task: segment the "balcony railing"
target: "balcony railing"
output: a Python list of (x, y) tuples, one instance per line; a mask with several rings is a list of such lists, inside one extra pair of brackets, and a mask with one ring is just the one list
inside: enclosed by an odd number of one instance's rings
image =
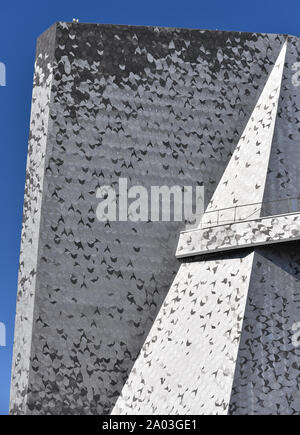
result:
[(208, 227), (249, 220), (257, 219), (261, 217), (273, 216), (286, 214), (300, 212), (300, 197), (290, 197), (287, 198), (257, 203), (238, 205), (225, 208), (207, 211), (202, 215), (202, 219), (195, 224), (187, 227), (186, 231), (189, 231)]

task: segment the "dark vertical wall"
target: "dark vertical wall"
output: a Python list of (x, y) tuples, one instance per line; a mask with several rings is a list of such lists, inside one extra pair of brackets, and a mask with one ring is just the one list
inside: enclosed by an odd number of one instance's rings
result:
[(36, 54), (35, 70), (33, 87), (31, 116), (24, 198), (22, 230), (17, 299), (17, 310), (15, 324), (14, 348), (11, 385), (11, 413), (26, 413), (28, 400), (31, 393), (29, 386), (29, 376), (32, 369), (32, 360), (31, 347), (34, 328), (33, 314), (35, 305), (36, 288), (37, 284), (36, 279), (39, 269), (38, 264), (38, 252), (40, 237), (40, 225), (43, 193), (44, 169), (49, 119), (49, 111), (51, 99), (51, 88), (53, 67), (56, 26), (53, 26), (38, 39)]
[(300, 347), (298, 343), (300, 311), (300, 260), (299, 243), (289, 244), (256, 250), (243, 327), (231, 398), (230, 413), (241, 415), (255, 414), (262, 415), (299, 415), (300, 409), (300, 385), (299, 375)]

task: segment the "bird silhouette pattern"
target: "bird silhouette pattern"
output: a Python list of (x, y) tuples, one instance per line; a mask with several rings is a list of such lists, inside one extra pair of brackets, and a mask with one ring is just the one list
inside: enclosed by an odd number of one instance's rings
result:
[[(285, 36), (231, 32), (71, 23), (57, 23), (38, 39), (34, 84), (25, 193), (10, 407), (13, 414), (106, 414), (111, 412), (178, 270), (178, 262), (174, 256), (179, 232), (184, 226), (184, 222), (98, 222), (96, 215), (97, 204), (96, 190), (103, 185), (116, 186), (120, 177), (127, 177), (129, 185), (170, 185), (191, 186), (204, 185), (206, 204), (210, 201), (246, 125), (285, 41)], [(233, 266), (234, 273), (249, 261), (235, 260)], [(245, 289), (237, 303), (241, 313), (245, 302)], [(240, 324), (239, 320), (233, 327), (233, 337)], [(236, 339), (232, 352), (237, 352)]]
[[(282, 47), (275, 64), (258, 99), (257, 103), (253, 111), (229, 162), (206, 210), (202, 220), (206, 222), (226, 221), (232, 219), (232, 209), (229, 207), (244, 206), (236, 209), (235, 211), (237, 219), (247, 216), (255, 217), (260, 216), (261, 211), (256, 204), (262, 202), (266, 180), (266, 175), (268, 167), (275, 125), (282, 80), (284, 66), (286, 55), (287, 42), (285, 42)], [(219, 212), (212, 212), (220, 209), (226, 209)]]
[[(286, 53), (284, 73), (282, 79), (282, 85), (280, 97), (278, 104), (278, 110), (269, 165), (269, 170), (264, 195), (264, 202), (276, 199), (283, 199), (289, 197), (294, 198), (299, 196), (300, 183), (299, 182), (299, 169), (300, 149), (299, 145), (300, 101), (300, 80), (296, 80), (300, 65), (300, 42), (298, 37), (289, 36)], [(267, 209), (265, 214), (273, 215), (284, 212), (280, 207), (280, 203), (273, 202), (272, 207)]]
[(49, 49), (54, 43), (54, 35), (51, 28), (38, 39), (33, 86), (29, 141), (25, 183), (23, 215), (19, 269), (17, 300), (17, 308), (15, 324), (14, 346), (11, 385), (11, 412), (26, 413), (26, 405), (28, 398), (28, 384), (31, 365), (31, 343), (33, 328), (33, 317), (37, 270), (37, 255), (40, 235), (38, 230), (40, 225), (43, 190), (44, 167), (47, 139), (47, 132), (49, 120), (51, 85), (53, 74), (53, 58)]
[(295, 344), (293, 338), (294, 334), (293, 325), (298, 323), (300, 318), (300, 265), (299, 244), (295, 243), (256, 249), (255, 254), (240, 344), (232, 390), (229, 409), (229, 414), (234, 415), (299, 415), (300, 411), (300, 346)]
[(272, 244), (282, 242), (293, 242), (300, 239), (300, 213), (298, 213), (268, 217), (259, 218), (251, 220), (236, 222), (229, 224), (215, 226), (181, 233), (176, 253), (178, 258), (204, 254), (235, 249), (247, 248), (260, 245)]
[[(256, 358), (261, 369), (264, 360), (260, 356), (265, 348), (255, 353), (248, 349), (254, 338), (249, 334), (247, 313), (241, 328), (237, 328), (229, 351), (224, 331), (228, 331), (227, 315), (236, 320), (232, 312), (226, 308), (221, 312), (219, 306), (228, 296), (225, 285), (229, 284), (233, 293), (235, 288), (235, 282), (225, 278), (218, 266), (220, 258), (202, 257), (202, 261), (196, 259), (191, 263), (184, 263), (169, 293), (116, 404), (113, 414), (227, 414), (230, 406), (230, 413), (295, 413), (298, 408), (299, 389), (298, 383), (290, 384), (290, 379), (295, 380), (297, 364), (293, 366), (287, 381), (276, 385), (276, 371), (288, 364), (278, 354), (275, 358), (278, 363), (276, 370), (262, 370), (251, 377), (252, 384), (244, 380), (245, 376), (235, 376), (236, 387), (232, 388), (241, 333), (249, 340), (240, 346), (238, 367), (243, 375), (256, 366), (249, 357)], [(259, 219), (261, 208), (247, 203), (257, 203), (262, 201), (268, 170), (287, 44), (285, 42), (240, 140), (200, 223), (208, 228), (181, 233), (177, 256), (196, 256), (200, 254), (239, 248), (240, 261), (245, 258), (243, 268), (229, 274), (234, 277), (245, 301), (250, 304), (258, 285), (255, 278), (251, 279), (251, 289), (248, 296), (250, 276), (257, 277), (256, 270), (259, 266), (258, 255), (252, 248), (245, 257), (241, 248), (287, 240), (299, 239), (299, 214)], [(209, 220), (212, 210), (227, 206), (242, 206), (237, 212), (246, 208), (248, 213), (254, 214), (255, 220), (237, 223), (231, 218), (232, 223), (216, 225), (216, 217)], [(207, 294), (211, 281), (202, 279), (195, 296), (193, 278), (199, 276), (206, 278), (206, 266), (211, 261), (217, 278), (213, 281), (218, 300), (214, 302), (212, 294)], [(205, 308), (196, 305), (204, 296), (215, 305), (209, 316), (205, 318)], [(191, 311), (206, 319), (204, 331), (199, 331), (203, 326), (197, 317), (184, 314), (191, 308), (190, 294), (194, 297), (192, 301), (197, 307)], [(225, 269), (236, 263), (231, 251), (222, 261)], [(273, 377), (267, 393), (274, 396), (271, 400), (257, 380), (256, 375), (261, 377), (265, 387)], [(276, 339), (270, 332), (270, 351), (277, 351)], [(237, 312), (237, 319), (244, 319), (244, 303)], [(296, 284), (298, 280), (293, 276), (294, 296), (300, 294)], [(270, 295), (264, 295), (269, 300), (273, 298), (273, 286), (267, 284)], [(279, 269), (278, 275), (285, 282), (285, 273)], [(288, 309), (286, 316), (290, 322), (293, 317)], [(278, 399), (280, 389), (285, 396), (283, 400)], [(254, 406), (245, 405), (249, 396)], [(276, 400), (277, 411), (269, 405)], [(189, 351), (185, 352), (185, 339), (189, 344)], [(176, 294), (181, 283), (180, 293), (181, 299)], [(226, 365), (228, 357), (232, 365)], [(250, 310), (256, 308), (254, 302)], [(260, 343), (260, 334), (256, 338)], [(241, 395), (236, 397), (237, 390)], [(192, 388), (195, 395), (190, 394)], [(263, 397), (264, 403), (259, 402)]]
[(113, 414), (147, 414), (152, 415), (163, 414), (193, 415), (206, 414), (227, 415), (245, 307), (254, 252), (247, 255), (221, 259), (209, 259), (199, 262), (185, 263), (181, 266), (137, 360), (114, 408)]

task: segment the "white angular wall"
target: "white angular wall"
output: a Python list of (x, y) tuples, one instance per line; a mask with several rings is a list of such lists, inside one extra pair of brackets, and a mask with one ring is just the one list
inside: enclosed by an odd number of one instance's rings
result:
[[(115, 414), (210, 414), (219, 415), (228, 413), (249, 287), (256, 252), (252, 250), (244, 252), (221, 254), (215, 258), (183, 264), (180, 269), (119, 398), (113, 412)], [(264, 194), (282, 79), (286, 50), (285, 42), (244, 131), (202, 219), (204, 227), (217, 225), (217, 213), (221, 225), (234, 220), (224, 212), (219, 213), (214, 211), (227, 207), (244, 206), (240, 208), (246, 216), (236, 216), (236, 219), (255, 218), (260, 216), (262, 209), (255, 204), (262, 202)], [(215, 228), (209, 228), (205, 233), (204, 229), (199, 236), (208, 235), (201, 242), (208, 249), (213, 244), (219, 244)], [(185, 247), (193, 243), (192, 232), (184, 234)], [(186, 254), (195, 255), (199, 252), (186, 249)], [(247, 229), (251, 238), (252, 228)], [(182, 245), (180, 240), (178, 253)]]

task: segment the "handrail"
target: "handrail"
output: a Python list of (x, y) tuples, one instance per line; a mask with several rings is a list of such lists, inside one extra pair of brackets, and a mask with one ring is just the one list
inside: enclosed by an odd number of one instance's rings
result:
[(300, 200), (300, 196), (298, 197), (290, 197), (274, 200), (253, 203), (237, 205), (238, 206), (233, 206), (225, 208), (218, 209), (207, 211), (209, 212), (205, 212), (205, 214), (214, 212), (219, 211), (227, 210), (237, 208), (245, 207), (255, 205), (261, 205), (263, 204), (276, 203), (291, 200), (296, 200), (294, 199)]
[[(287, 203), (287, 208), (286, 206), (283, 213), (264, 214), (258, 217), (266, 217), (278, 214), (289, 213), (293, 212), (300, 211), (300, 204), (295, 208), (290, 202), (296, 200), (300, 202), (300, 196), (296, 197), (289, 197), (273, 200), (262, 202), (244, 204), (213, 210), (205, 211), (202, 217), (213, 213), (217, 215), (217, 220), (213, 221), (206, 220), (206, 222), (200, 221), (198, 229), (203, 228), (203, 225), (218, 225), (223, 222), (233, 223), (236, 222), (241, 222), (247, 220), (257, 212), (261, 212), (266, 213), (269, 205), (275, 205), (280, 204)], [(246, 217), (242, 218), (237, 216), (238, 209), (253, 207), (254, 206), (259, 206)], [(233, 219), (220, 219), (220, 212), (226, 212), (230, 210), (234, 210)], [(191, 230), (186, 230), (185, 232)]]

